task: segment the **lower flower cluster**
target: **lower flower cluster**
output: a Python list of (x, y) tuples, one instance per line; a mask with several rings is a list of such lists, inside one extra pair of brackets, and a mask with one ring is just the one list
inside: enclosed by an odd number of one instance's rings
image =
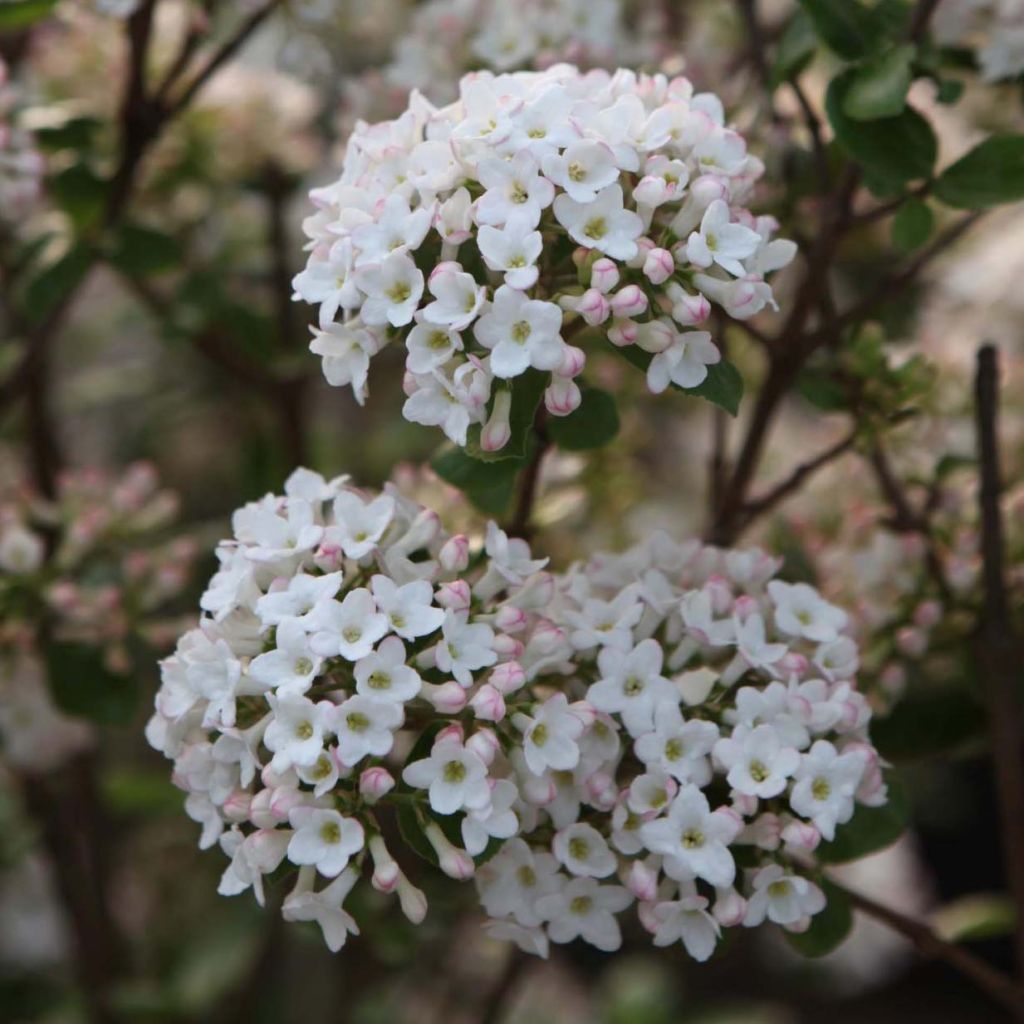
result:
[(416, 923), (427, 913), (426, 899), (405, 874), (415, 851), (456, 880), (475, 878), (490, 932), (538, 955), (578, 937), (608, 952), (622, 944), (619, 915), (632, 906), (657, 946), (679, 942), (698, 961), (711, 956), (724, 927), (774, 923), (799, 932), (826, 906), (813, 851), (852, 818), (858, 804), (877, 807), (887, 799), (879, 758), (868, 738), (869, 707), (856, 688), (858, 648), (846, 634), (848, 616), (807, 585), (777, 579), (780, 563), (759, 550), (727, 550), (657, 535), (620, 555), (602, 555), (555, 575), (522, 542), (489, 523), (482, 544), (443, 532), (438, 516), (387, 485), (379, 495), (300, 469), (288, 479), (284, 496), (269, 495), (234, 514), (234, 537), (218, 547), (219, 567), (201, 601), (204, 617), (166, 661), (147, 738), (171, 760), (190, 816), (202, 825), (201, 847), (219, 845), (230, 859), (219, 892), (232, 895), (294, 875), (282, 909), (286, 919), (318, 922), (332, 951), (359, 929), (343, 902), (363, 875), (379, 891), (397, 894), (403, 912)]

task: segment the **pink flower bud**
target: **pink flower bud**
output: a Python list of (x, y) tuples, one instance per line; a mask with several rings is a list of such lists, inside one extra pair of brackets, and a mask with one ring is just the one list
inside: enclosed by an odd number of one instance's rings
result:
[(709, 594), (714, 614), (720, 616), (727, 614), (733, 605), (733, 597), (730, 583), (723, 575), (715, 574), (710, 577), (705, 585), (704, 590)]
[(511, 438), (510, 416), (512, 396), (510, 389), (502, 388), (496, 391), (491, 415), (481, 432), (480, 443), (482, 449), (489, 452), (498, 451), (506, 445)]
[(897, 647), (909, 657), (920, 657), (926, 652), (928, 645), (928, 639), (924, 631), (911, 627), (902, 627), (896, 634)]
[(548, 620), (542, 620), (536, 627), (530, 643), (531, 651), (541, 655), (553, 654), (566, 644), (566, 635), (563, 630)]
[(512, 636), (504, 634), (498, 634), (494, 639), (492, 643), (493, 650), (498, 653), (499, 658), (515, 660), (521, 657), (524, 649), (522, 642)]
[(941, 621), (942, 615), (942, 606), (938, 601), (932, 600), (927, 600), (918, 605), (914, 612), (913, 617), (915, 624), (924, 629), (929, 629), (935, 626)]
[(739, 793), (734, 791), (732, 794), (732, 806), (738, 814), (744, 817), (751, 817), (756, 813), (758, 805), (758, 801), (757, 797), (752, 795)]
[[(444, 571), (450, 573), (458, 573), (465, 570), (469, 562), (469, 541), (465, 535), (459, 534), (449, 538), (444, 544), (439, 552), (438, 561)], [(468, 592), (468, 583), (466, 587)]]
[(527, 802), (539, 806), (544, 806), (552, 802), (557, 797), (557, 787), (555, 781), (548, 776), (537, 776), (530, 774), (520, 780), (523, 795)]
[(607, 294), (612, 289), (616, 287), (620, 279), (620, 275), (617, 265), (610, 259), (606, 257), (601, 257), (593, 265), (591, 271), (591, 285), (603, 294)]
[(343, 550), (339, 545), (326, 541), (319, 546), (314, 555), (314, 561), (317, 567), (326, 574), (336, 571), (342, 567), (344, 556)]
[(672, 254), (664, 248), (654, 247), (647, 254), (642, 268), (644, 274), (652, 284), (659, 285), (663, 283), (671, 277), (675, 269), (675, 264)]
[(235, 790), (222, 806), (223, 815), (231, 822), (240, 823), (250, 818), (251, 807), (253, 799), (252, 794), (245, 790)]
[(649, 237), (643, 236), (636, 240), (637, 252), (632, 258), (627, 261), (627, 266), (634, 269), (640, 269), (644, 264), (648, 253), (655, 248), (655, 243)]
[(505, 633), (516, 633), (525, 628), (529, 623), (529, 616), (524, 610), (513, 605), (504, 605), (497, 612), (494, 619), (494, 624), (496, 628)]
[(778, 815), (771, 813), (763, 813), (746, 827), (745, 836), (759, 848), (765, 850), (776, 850), (779, 845), (782, 826)]
[(538, 572), (529, 577), (525, 584), (515, 595), (515, 601), (518, 607), (530, 610), (538, 610), (547, 607), (553, 598), (555, 587), (555, 583), (553, 575), (547, 572)]
[(264, 789), (256, 793), (250, 802), (249, 817), (253, 824), (260, 828), (273, 828), (279, 823), (276, 817), (270, 812), (270, 806), (272, 790)]
[(586, 356), (583, 350), (575, 346), (564, 345), (562, 361), (554, 372), (559, 376), (573, 378), (578, 377), (585, 367)]
[(625, 318), (614, 322), (607, 332), (607, 337), (610, 342), (618, 347), (625, 347), (634, 344), (637, 340), (639, 324)]
[(362, 772), (359, 778), (359, 793), (367, 803), (373, 804), (381, 799), (395, 787), (396, 781), (388, 770), (379, 766), (368, 768)]
[(400, 871), (396, 887), (402, 912), (412, 924), (420, 924), (426, 916), (428, 904), (423, 892), (411, 884)]
[(486, 721), (500, 722), (505, 716), (506, 710), (504, 697), (498, 689), (488, 684), (483, 684), (469, 702), (477, 718)]
[(781, 833), (781, 838), (788, 851), (796, 853), (811, 853), (816, 849), (822, 838), (817, 828), (811, 823), (794, 820), (785, 826)]
[(554, 375), (544, 393), (544, 399), (545, 407), (551, 415), (560, 417), (568, 415), (578, 408), (582, 401), (581, 391), (575, 381), (569, 378)]
[(489, 678), (489, 684), (499, 691), (502, 695), (507, 695), (517, 690), (525, 683), (526, 677), (525, 672), (519, 663), (515, 661), (509, 661), (498, 665), (491, 672)]
[(582, 722), (585, 728), (592, 727), (598, 716), (598, 712), (596, 708), (586, 700), (578, 700), (569, 705), (568, 710), (578, 719)]
[(657, 897), (658, 881), (658, 873), (642, 861), (636, 860), (631, 865), (626, 881), (626, 886), (633, 895), (640, 901), (652, 901)]
[(778, 665), (779, 671), (785, 675), (791, 675), (802, 676), (807, 673), (809, 665), (808, 659), (802, 654), (793, 651), (789, 651), (779, 660)]
[(712, 174), (705, 174), (696, 178), (691, 184), (690, 193), (699, 206), (706, 207), (716, 200), (728, 200), (728, 185), (720, 178)]
[(587, 778), (584, 784), (584, 788), (592, 804), (600, 810), (609, 811), (615, 806), (619, 795), (618, 789), (612, 776), (605, 772), (595, 772)]
[(608, 300), (597, 288), (590, 288), (579, 297), (573, 307), (586, 323), (591, 326), (599, 325), (609, 318), (611, 307)]
[(464, 729), (462, 723), (458, 722), (454, 722), (441, 729), (436, 736), (434, 742), (435, 746), (443, 741), (453, 739), (461, 743), (464, 738)]
[(637, 916), (643, 928), (652, 935), (656, 933), (661, 923), (653, 912), (657, 904), (652, 901), (640, 901), (637, 906)]
[(304, 803), (304, 796), (299, 789), (292, 785), (284, 785), (272, 790), (269, 807), (270, 813), (279, 823), (287, 820), (291, 810)]
[[(472, 751), (487, 765), (491, 765), (501, 749), (500, 743), (494, 731), (488, 728), (479, 728), (466, 741), (465, 746)], [(497, 780), (491, 780), (492, 788)]]
[(467, 701), (466, 691), (454, 679), (439, 685), (424, 683), (420, 693), (436, 710), (443, 714), (456, 714), (465, 708)]
[(905, 688), (907, 680), (907, 674), (905, 668), (897, 663), (890, 663), (884, 667), (879, 676), (879, 683), (883, 690), (891, 696), (899, 696)]
[(733, 927), (739, 925), (746, 915), (747, 904), (745, 899), (733, 888), (716, 890), (716, 899), (711, 912), (716, 921), (724, 927)]
[(673, 319), (682, 326), (694, 326), (702, 323), (710, 316), (711, 308), (709, 300), (702, 294), (691, 295), (680, 290), (680, 294), (674, 296), (672, 311)]
[(401, 871), (397, 863), (390, 854), (385, 844), (383, 837), (378, 834), (371, 836), (368, 842), (368, 846), (374, 865), (374, 869), (371, 881), (373, 888), (380, 892), (389, 893), (394, 891), (398, 884), (401, 875)]
[(451, 878), (461, 881), (471, 878), (474, 873), (474, 863), (471, 857), (463, 850), (453, 845), (444, 834), (436, 822), (431, 821), (425, 827), (424, 834), (436, 853), (442, 871)]
[(757, 600), (751, 596), (746, 594), (741, 594), (734, 600), (733, 604), (732, 613), (741, 621), (745, 621), (751, 615), (759, 611), (759, 606)]
[(469, 584), (464, 580), (460, 579), (443, 584), (435, 593), (435, 601), (440, 607), (454, 611), (463, 611), (469, 609), (471, 602), (471, 590)]
[(648, 302), (646, 295), (637, 285), (627, 285), (616, 293), (611, 300), (611, 308), (615, 317), (629, 318), (641, 315), (647, 310)]

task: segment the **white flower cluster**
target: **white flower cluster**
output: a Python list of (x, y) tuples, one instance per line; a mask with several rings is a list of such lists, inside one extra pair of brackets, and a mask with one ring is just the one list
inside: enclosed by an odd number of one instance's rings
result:
[(342, 175), (334, 184), (311, 193), (318, 211), (304, 222), (311, 250), (307, 267), (294, 280), (296, 296), (320, 307), (310, 351), (320, 356), (328, 383), (351, 386), (359, 403), (365, 399), (370, 359), (393, 339), (407, 348), (404, 416), (411, 422), (439, 426), (456, 445), (476, 441), (489, 452), (508, 443), (513, 381), (531, 369), (543, 375), (545, 407), (557, 417), (577, 408), (586, 354), (568, 340), (588, 328), (594, 342), (641, 349), (650, 391), (698, 387), (721, 356), (708, 331), (699, 329), (715, 301), (734, 317), (749, 318), (774, 300), (765, 275), (791, 261), (796, 246), (773, 238), (774, 219), (754, 216), (743, 206), (764, 166), (726, 124), (721, 103), (713, 94), (696, 94), (686, 78), (592, 71), (560, 65), (541, 73), (475, 74), (462, 78), (460, 100), (439, 110), (415, 92), (405, 113), (395, 121), (359, 126), (349, 140)]
[(1024, 72), (1024, 0), (947, 0), (937, 7), (934, 24), (936, 38), (942, 45), (976, 47), (981, 76), (984, 81), (991, 82), (1014, 78)]
[(8, 67), (0, 56), (0, 221), (13, 221), (24, 215), (40, 195), (43, 162), (30, 133), (18, 125), (16, 117), (17, 96), (9, 81)]
[(887, 797), (878, 757), (867, 738), (868, 708), (856, 689), (857, 647), (844, 633), (847, 616), (808, 586), (774, 579), (779, 563), (758, 550), (728, 551), (658, 536), (620, 556), (602, 556), (556, 577), (518, 540), (489, 524), (482, 551), (442, 530), (437, 516), (388, 487), (374, 495), (301, 469), (288, 480), (285, 497), (269, 495), (235, 513), (234, 538), (218, 547), (219, 568), (202, 599), (204, 618), (166, 661), (147, 738), (174, 762), (174, 780), (187, 793), (186, 810), (202, 827), (201, 847), (219, 844), (230, 859), (219, 889), (230, 896), (252, 887), (261, 901), (265, 875), (297, 874), (282, 907), (286, 919), (318, 921), (332, 951), (358, 929), (342, 902), (364, 872), (381, 892), (395, 892), (410, 920), (421, 921), (427, 906), (384, 840), (395, 816), (409, 847), (429, 856), (449, 877), (476, 880), (491, 931), (536, 954), (579, 937), (606, 951), (622, 942), (617, 914), (633, 904), (657, 946), (680, 942), (697, 960), (709, 957), (724, 926), (772, 922), (796, 931), (826, 904), (814, 877), (813, 850), (851, 818), (858, 803), (878, 805)]

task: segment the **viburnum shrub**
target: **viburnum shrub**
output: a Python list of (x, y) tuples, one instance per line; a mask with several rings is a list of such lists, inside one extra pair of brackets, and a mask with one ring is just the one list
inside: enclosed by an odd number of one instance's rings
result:
[(587, 353), (616, 349), (646, 371), (648, 388), (658, 394), (673, 384), (731, 406), (739, 379), (704, 327), (714, 303), (732, 317), (749, 318), (774, 301), (766, 276), (794, 258), (794, 243), (772, 238), (777, 223), (745, 208), (763, 166), (726, 122), (720, 100), (711, 93), (697, 93), (689, 80), (627, 71), (582, 73), (568, 64), (539, 72), (466, 74), (457, 101), (439, 109), (415, 91), (405, 113), (392, 122), (358, 125), (348, 142), (341, 178), (311, 194), (317, 210), (303, 225), (310, 239), (309, 265), (294, 280), (297, 296), (320, 307), (310, 349), (321, 358), (328, 383), (350, 386), (360, 404), (365, 399), (370, 361), (392, 341), (406, 348), (404, 417), (413, 422), (440, 427), (451, 441), (472, 451), (521, 450), (542, 394), (548, 414), (565, 417), (579, 407)]
[[(220, 566), (201, 599), (203, 618), (166, 661), (147, 738), (174, 763), (173, 780), (187, 793), (186, 812), (202, 826), (201, 847), (219, 844), (229, 859), (219, 890), (229, 896), (251, 888), (262, 903), (265, 877), (294, 876), (282, 906), (286, 919), (318, 921), (332, 951), (358, 929), (343, 900), (363, 875), (377, 890), (396, 893), (407, 917), (419, 923), (428, 907), (406, 874), (412, 853), (422, 854), (455, 880), (475, 878), (491, 932), (537, 954), (578, 937), (608, 952), (622, 943), (617, 914), (632, 906), (658, 946), (680, 941), (696, 960), (710, 957), (724, 926), (758, 926), (766, 919), (796, 933), (827, 907), (815, 854), (840, 837), (857, 808), (884, 805), (888, 790), (867, 730), (871, 712), (856, 687), (858, 648), (846, 633), (848, 616), (808, 585), (778, 579), (780, 562), (758, 549), (729, 550), (658, 535), (619, 555), (598, 555), (559, 574), (491, 522), (482, 539), (447, 535), (437, 515), (388, 486), (377, 494), (300, 469), (289, 478), (283, 496), (268, 495), (233, 514), (234, 536), (216, 549)], [(391, 818), (397, 818), (402, 846), (384, 842)]]

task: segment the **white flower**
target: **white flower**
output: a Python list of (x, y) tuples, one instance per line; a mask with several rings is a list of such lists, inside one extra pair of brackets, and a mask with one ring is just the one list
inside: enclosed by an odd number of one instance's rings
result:
[(590, 825), (577, 823), (559, 831), (555, 835), (552, 844), (552, 851), (557, 860), (562, 863), (573, 875), (600, 878), (606, 877), (614, 872), (616, 867), (616, 859), (603, 836)]
[(423, 292), (423, 275), (409, 256), (399, 252), (388, 256), (381, 263), (364, 266), (356, 271), (355, 280), (359, 287), (367, 296), (361, 308), (361, 317), (366, 324), (373, 326), (389, 324), (397, 328), (410, 323)]
[(739, 652), (750, 667), (769, 671), (788, 652), (786, 643), (767, 643), (764, 618), (758, 613), (752, 613), (743, 620), (734, 618), (734, 626), (736, 642)]
[(513, 216), (518, 216), (534, 227), (539, 223), (542, 211), (551, 204), (555, 190), (551, 182), (540, 175), (537, 161), (528, 151), (518, 153), (512, 160), (489, 158), (480, 161), (477, 168), (477, 178), (486, 190), (476, 204), (476, 221), (483, 225), (503, 225)]
[(493, 301), (476, 325), (475, 334), (480, 344), (491, 351), (490, 366), (492, 373), (497, 377), (505, 379), (517, 376), (530, 367), (542, 370), (554, 370), (563, 358), (565, 344), (560, 335), (562, 313), (559, 307), (552, 303), (533, 299), (504, 284), (495, 292)]
[(341, 656), (350, 661), (357, 661), (367, 656), (379, 640), (387, 634), (389, 625), (386, 616), (377, 611), (376, 605), (370, 591), (365, 588), (358, 588), (347, 593), (342, 601), (331, 600), (317, 606), (314, 624), (316, 630), (311, 640), (311, 646), (314, 651), (325, 657)]
[(424, 580), (416, 580), (400, 586), (387, 577), (377, 574), (371, 580), (371, 588), (378, 610), (386, 616), (393, 632), (404, 639), (411, 640), (434, 632), (441, 627), (445, 619), (445, 611), (433, 605), (433, 590), (431, 584)]
[(580, 752), (578, 741), (584, 732), (584, 724), (580, 717), (573, 712), (564, 693), (556, 693), (534, 708), (532, 718), (522, 714), (516, 715), (515, 724), (523, 734), (523, 750), (527, 766), (535, 774), (540, 775), (549, 769), (561, 771), (574, 769), (579, 762)]
[(547, 565), (549, 559), (533, 559), (529, 545), (523, 538), (511, 538), (492, 521), (487, 524), (485, 539), (485, 552), (491, 562), (488, 570), (473, 590), (481, 598), (489, 597), (507, 585), (518, 586)]
[(0, 569), (15, 574), (27, 574), (35, 571), (42, 564), (45, 554), (45, 545), (41, 537), (18, 524), (13, 524), (0, 531)]
[(728, 771), (727, 780), (736, 792), (765, 799), (776, 796), (783, 791), (800, 762), (800, 755), (794, 748), (784, 746), (776, 729), (772, 725), (762, 724), (752, 729), (742, 725), (737, 726), (731, 737), (724, 737), (715, 744), (714, 756)]
[(635, 755), (649, 768), (660, 768), (681, 782), (691, 782), (703, 787), (711, 779), (711, 768), (708, 756), (719, 737), (719, 729), (714, 723), (697, 719), (685, 721), (677, 702), (670, 701), (657, 705), (654, 716), (654, 731), (640, 736), (634, 744)]
[(421, 207), (411, 211), (408, 201), (399, 192), (388, 196), (375, 220), (355, 228), (351, 235), (358, 252), (355, 262), (358, 267), (381, 263), (390, 255), (418, 249), (423, 242), (431, 225), (432, 211), (429, 207)]
[(670, 346), (654, 355), (648, 367), (647, 376), (648, 386), (652, 393), (662, 393), (671, 383), (683, 388), (693, 388), (702, 384), (707, 377), (709, 365), (715, 365), (721, 361), (721, 352), (712, 342), (708, 332), (700, 331), (677, 332)]
[(322, 667), (322, 659), (311, 650), (308, 635), (301, 621), (296, 618), (287, 618), (278, 624), (275, 636), (275, 649), (258, 656), (249, 664), (248, 676), (265, 687), (276, 689), (279, 694), (304, 694), (309, 688)]
[(567, 608), (566, 619), (575, 627), (570, 636), (573, 646), (580, 650), (587, 650), (597, 646), (609, 646), (627, 650), (633, 646), (633, 628), (639, 622), (645, 608), (638, 596), (639, 588), (632, 585), (625, 588), (611, 600), (607, 601), (596, 598), (585, 599), (579, 612)]
[(423, 322), (423, 312), (418, 312), (417, 322), (406, 339), (407, 352), (406, 367), (411, 373), (423, 375), (444, 366), (454, 353), (463, 349), (462, 337), (456, 332), (448, 328), (434, 324)]
[(525, 291), (537, 282), (539, 271), (535, 264), (542, 251), (542, 236), (528, 217), (521, 214), (514, 214), (509, 216), (503, 228), (497, 228), (487, 225), (481, 227), (478, 236), (478, 247), (489, 269), (503, 272), (505, 284), (517, 290)]
[(761, 243), (760, 235), (743, 225), (732, 223), (728, 203), (719, 199), (709, 205), (702, 218), (699, 231), (692, 232), (687, 243), (686, 254), (691, 263), (699, 267), (710, 267), (714, 262), (737, 277), (742, 277), (745, 271), (741, 261), (753, 255)]
[(675, 901), (658, 903), (652, 909), (651, 914), (656, 925), (653, 942), (655, 946), (668, 946), (680, 940), (689, 955), (699, 962), (703, 962), (710, 958), (720, 936), (720, 926), (707, 910), (708, 900), (701, 895), (689, 895)]
[(473, 672), (494, 664), (499, 659), (493, 648), (494, 631), (485, 623), (469, 623), (464, 614), (446, 611), (442, 629), (443, 637), (436, 647), (436, 663), (440, 670), (451, 674), (462, 687), (467, 688), (473, 684)]
[(725, 887), (731, 885), (735, 876), (735, 863), (728, 847), (738, 834), (740, 826), (739, 819), (722, 807), (711, 813), (706, 796), (692, 783), (681, 787), (666, 816), (643, 824), (640, 828), (641, 839), (648, 849), (666, 858), (666, 872), (671, 868), (703, 879), (715, 887)]
[(753, 878), (753, 892), (748, 898), (746, 914), (742, 923), (747, 927), (757, 926), (767, 919), (779, 925), (792, 925), (823, 910), (826, 904), (826, 899), (821, 889), (808, 880), (798, 875), (788, 875), (781, 865), (771, 864), (756, 872)]
[(491, 789), (491, 801), (489, 807), (481, 810), (469, 811), (462, 820), (461, 829), (464, 845), (467, 853), (474, 857), (483, 853), (492, 838), (507, 839), (515, 835), (519, 827), (519, 820), (512, 807), (519, 797), (518, 789), (514, 783), (506, 779), (498, 779)]
[(344, 945), (349, 933), (359, 936), (359, 929), (353, 918), (342, 908), (342, 903), (359, 878), (359, 873), (353, 869), (347, 868), (325, 888), (316, 892), (312, 890), (312, 877), (306, 879), (300, 871), (298, 884), (285, 899), (282, 906), (282, 915), (286, 921), (314, 921), (320, 926), (326, 945), (331, 952), (339, 952)]
[(819, 739), (802, 758), (794, 776), (794, 783), (790, 796), (790, 805), (795, 812), (813, 823), (826, 841), (834, 840), (836, 824), (845, 824), (853, 816), (855, 795), (866, 768), (866, 761), (860, 750), (840, 754), (832, 743)]
[(775, 623), (777, 628), (788, 635), (804, 637), (819, 643), (835, 641), (848, 620), (845, 612), (824, 600), (814, 588), (805, 583), (789, 584), (779, 580), (771, 580), (768, 584), (768, 592), (775, 606)]
[(319, 874), (331, 878), (338, 876), (347, 866), (351, 857), (364, 847), (364, 831), (362, 825), (355, 819), (343, 817), (337, 810), (301, 806), (293, 809), (289, 815), (289, 822), (295, 830), (288, 843), (287, 854), (289, 860), (294, 864), (315, 866)]
[(236, 535), (247, 543), (246, 557), (256, 562), (273, 562), (293, 559), (313, 549), (320, 541), (323, 534), (323, 528), (314, 522), (313, 509), (308, 501), (293, 499), (288, 502), (284, 516), (279, 515), (278, 511), (264, 503), (255, 503), (235, 513), (233, 519)]
[(533, 849), (523, 839), (513, 838), (503, 844), (499, 852), (477, 871), (476, 879), (484, 909), (491, 917), (500, 918), (512, 915), (521, 926), (534, 927), (542, 922), (542, 918), (536, 909), (536, 899), (559, 889), (559, 865), (550, 853)]
[(565, 194), (558, 195), (554, 203), (555, 215), (574, 241), (585, 247), (598, 250), (617, 260), (631, 260), (639, 250), (636, 241), (643, 231), (643, 222), (635, 212), (625, 209), (623, 205), (623, 193), (620, 185), (614, 184), (603, 189), (592, 202), (580, 203)]
[(356, 401), (361, 405), (365, 402), (370, 360), (383, 346), (385, 339), (369, 327), (348, 323), (329, 322), (322, 328), (312, 327), (313, 338), (309, 346), (309, 351), (322, 357), (322, 368), (325, 379), (332, 386), (350, 385)]
[(359, 559), (371, 552), (377, 545), (394, 516), (395, 500), (389, 495), (381, 495), (365, 503), (358, 495), (350, 491), (342, 491), (334, 500), (333, 510), (336, 523), (326, 531), (328, 539), (340, 546), (348, 558)]
[(404, 768), (402, 778), (407, 784), (415, 788), (428, 790), (430, 806), (436, 813), (446, 815), (461, 810), (481, 811), (489, 806), (491, 798), (486, 765), (473, 751), (467, 748), (457, 738), (447, 737), (434, 744), (429, 757), (413, 762)]
[(544, 173), (553, 183), (563, 188), (568, 196), (578, 203), (592, 203), (600, 191), (618, 181), (619, 173), (612, 150), (605, 144), (588, 140), (581, 140), (570, 144), (560, 155), (550, 154), (543, 161)]
[(324, 709), (333, 706), (316, 703), (302, 696), (286, 695), (279, 697), (268, 695), (267, 699), (273, 713), (273, 717), (264, 734), (264, 745), (274, 754), (271, 765), (276, 772), (280, 773), (295, 765), (313, 765), (322, 752), (324, 733)]
[(484, 372), (479, 364), (471, 361), (458, 366), (450, 378), (438, 369), (415, 378), (415, 389), (403, 406), (403, 416), (411, 422), (441, 427), (448, 438), (456, 444), (464, 447), (470, 422), (482, 423), (490, 390), (489, 375)]
[(604, 952), (613, 952), (621, 946), (621, 931), (614, 915), (629, 906), (634, 899), (624, 887), (615, 885), (600, 885), (596, 879), (584, 877), (570, 880), (558, 891), (541, 897), (537, 902), (538, 911), (547, 922), (548, 934), (551, 940), (557, 943), (568, 943), (579, 937)]
[(609, 647), (602, 648), (598, 657), (598, 668), (602, 677), (587, 690), (587, 699), (596, 709), (613, 714), (619, 714), (630, 733), (636, 736), (653, 729), (653, 716), (656, 705), (675, 696), (673, 685), (661, 675), (663, 652), (658, 642), (650, 638), (642, 641), (629, 652)]
[(454, 263), (440, 265), (430, 276), (428, 287), (435, 300), (422, 310), (422, 317), (427, 323), (446, 327), (454, 331), (464, 330), (477, 316), (486, 295), (486, 289), (478, 285), (472, 275), (462, 271), (460, 265)]
[(256, 601), (256, 611), (263, 626), (277, 626), (286, 619), (293, 619), (303, 624), (304, 628), (311, 623), (316, 605), (335, 596), (342, 584), (342, 573), (335, 572), (321, 576), (316, 576), (300, 573), (290, 578), (284, 588), (270, 591)]
[(357, 693), (379, 701), (391, 701), (401, 703), (413, 699), (421, 691), (422, 681), (416, 670), (405, 664), (406, 654), (402, 641), (398, 637), (390, 636), (382, 640), (376, 650), (355, 663), (353, 670)]
[(353, 767), (366, 756), (383, 757), (391, 750), (394, 740), (393, 732), (403, 724), (404, 714), (400, 703), (357, 694), (349, 698), (335, 708), (331, 715), (332, 727), (338, 738), (338, 751), (341, 762), (347, 767)]

